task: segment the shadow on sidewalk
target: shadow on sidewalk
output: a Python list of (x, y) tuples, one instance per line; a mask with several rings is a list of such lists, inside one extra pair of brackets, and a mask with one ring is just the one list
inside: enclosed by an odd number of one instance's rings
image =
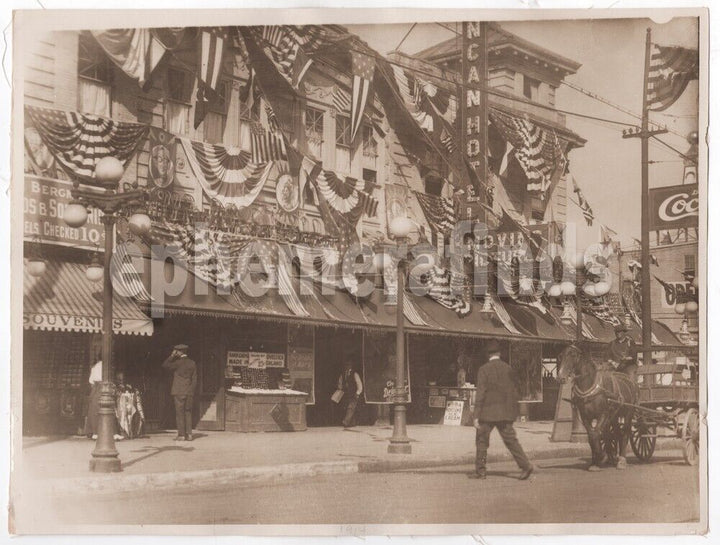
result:
[(154, 447), (150, 446), (132, 451), (133, 452), (148, 452), (147, 454), (126, 462), (123, 462), (123, 467), (128, 467), (159, 454), (174, 451), (191, 452), (195, 450), (193, 447), (185, 447), (173, 445), (172, 446), (160, 447)]

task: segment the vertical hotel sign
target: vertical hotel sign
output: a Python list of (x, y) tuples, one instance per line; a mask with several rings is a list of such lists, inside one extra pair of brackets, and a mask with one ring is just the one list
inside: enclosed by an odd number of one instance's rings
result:
[[(488, 22), (463, 22), (462, 51), (462, 85), (460, 94), (461, 99), (461, 145), (469, 163), (475, 171), (482, 183), (487, 183), (487, 131), (488, 107), (487, 94), (485, 88), (487, 84), (487, 60)], [(476, 199), (484, 202), (485, 196), (480, 192), (480, 188), (469, 184), (465, 187), (466, 199)], [(481, 220), (481, 207), (475, 206), (478, 216), (470, 219)]]

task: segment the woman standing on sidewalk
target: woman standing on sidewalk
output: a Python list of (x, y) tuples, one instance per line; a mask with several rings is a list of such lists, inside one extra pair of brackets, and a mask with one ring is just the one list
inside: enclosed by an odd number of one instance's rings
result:
[(86, 419), (85, 420), (84, 433), (88, 438), (97, 439), (97, 431), (99, 416), (99, 402), (101, 390), (102, 376), (102, 361), (98, 360), (91, 368), (88, 381), (90, 385), (90, 392), (88, 398)]

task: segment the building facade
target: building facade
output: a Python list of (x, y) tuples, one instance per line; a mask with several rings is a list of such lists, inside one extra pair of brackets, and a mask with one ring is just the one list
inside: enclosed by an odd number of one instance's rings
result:
[[(109, 53), (104, 31), (52, 32), (28, 42), (23, 89), (25, 108), (25, 257), (42, 255), (53, 274), (25, 276), (24, 321), (24, 432), (74, 431), (81, 427), (90, 365), (98, 359), (101, 308), (83, 271), (103, 242), (97, 213), (81, 230), (69, 230), (61, 220), (76, 173), (71, 159), (89, 148), (55, 142), (47, 127), (74, 127), (80, 134), (89, 124), (113, 122), (113, 130), (142, 133), (127, 160), (121, 182), (149, 189), (150, 236), (136, 237), (121, 220), (115, 247), (133, 247), (119, 285), (132, 288), (116, 297), (115, 367), (144, 392), (148, 428), (172, 426), (168, 379), (159, 366), (175, 343), (185, 342), (200, 365), (196, 422), (204, 429), (231, 429), (228, 397), (239, 391), (292, 389), (304, 393), (310, 425), (329, 425), (337, 420), (331, 398), (344, 359), (350, 359), (366, 380), (367, 421), (387, 402), (393, 376), (395, 308), (392, 304), (392, 267), (379, 268), (377, 260), (355, 259), (353, 281), (379, 288), (367, 295), (344, 283), (343, 253), (354, 240), (376, 249), (396, 244), (388, 231), (389, 219), (402, 214), (415, 222), (411, 240), (444, 249), (451, 219), (462, 217), (462, 168), (443, 157), (442, 147), (458, 137), (458, 52), (454, 41), (441, 43), (412, 56), (396, 52), (381, 58), (343, 28), (249, 27), (222, 34), (228, 41), (212, 100), (199, 100), (198, 29), (179, 29), (162, 43), (168, 52), (143, 84)], [(559, 306), (541, 293), (525, 298), (510, 280), (511, 297), (500, 297), (496, 280), (493, 293), (450, 292), (451, 275), (442, 255), (419, 278), (436, 290), (409, 296), (404, 311), (408, 331), (411, 419), (427, 422), (448, 399), (471, 397), (449, 374), (452, 366), (462, 366), (470, 377), (484, 357), (485, 339), (501, 339), (508, 359), (526, 378), (520, 389), (541, 417), (551, 417), (555, 406), (548, 375), (560, 350), (575, 338), (574, 326), (561, 322)], [(506, 211), (512, 220), (505, 233), (538, 233), (546, 241), (553, 240), (567, 208), (566, 156), (585, 141), (566, 127), (564, 117), (555, 110), (555, 89), (580, 65), (491, 25), (489, 53), (490, 114), (490, 202), (484, 201), (500, 219)], [(522, 145), (519, 127), (532, 128), (547, 148), (548, 187), (541, 193), (532, 191), (521, 161), (507, 151)], [(270, 275), (282, 279), (259, 297), (248, 297), (224, 281), (220, 248), (228, 251), (233, 276), (241, 262), (263, 286)], [(374, 63), (373, 95), (359, 112), (352, 95), (360, 61)], [(588, 314), (585, 341), (601, 345), (612, 337), (612, 326)], [(289, 69), (278, 35), (298, 39)], [(251, 245), (288, 253), (289, 259), (259, 255), (247, 253)], [(313, 35), (349, 49), (313, 47)], [(184, 284), (156, 289), (163, 279), (184, 277)], [(258, 421), (279, 417), (258, 404)], [(313, 61), (297, 69), (303, 47)], [(416, 143), (421, 141), (429, 153), (419, 154)], [(524, 273), (532, 285), (536, 270)], [(180, 248), (168, 257), (164, 248)]]

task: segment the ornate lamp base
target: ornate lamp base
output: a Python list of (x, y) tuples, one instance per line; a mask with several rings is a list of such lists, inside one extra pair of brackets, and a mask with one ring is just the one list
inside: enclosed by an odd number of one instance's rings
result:
[(113, 385), (108, 382), (103, 382), (99, 404), (100, 405), (97, 432), (98, 438), (89, 463), (89, 471), (102, 473), (121, 472), (121, 464), (118, 453), (115, 446), (114, 437), (116, 423), (116, 419), (114, 407), (114, 397), (112, 391)]

